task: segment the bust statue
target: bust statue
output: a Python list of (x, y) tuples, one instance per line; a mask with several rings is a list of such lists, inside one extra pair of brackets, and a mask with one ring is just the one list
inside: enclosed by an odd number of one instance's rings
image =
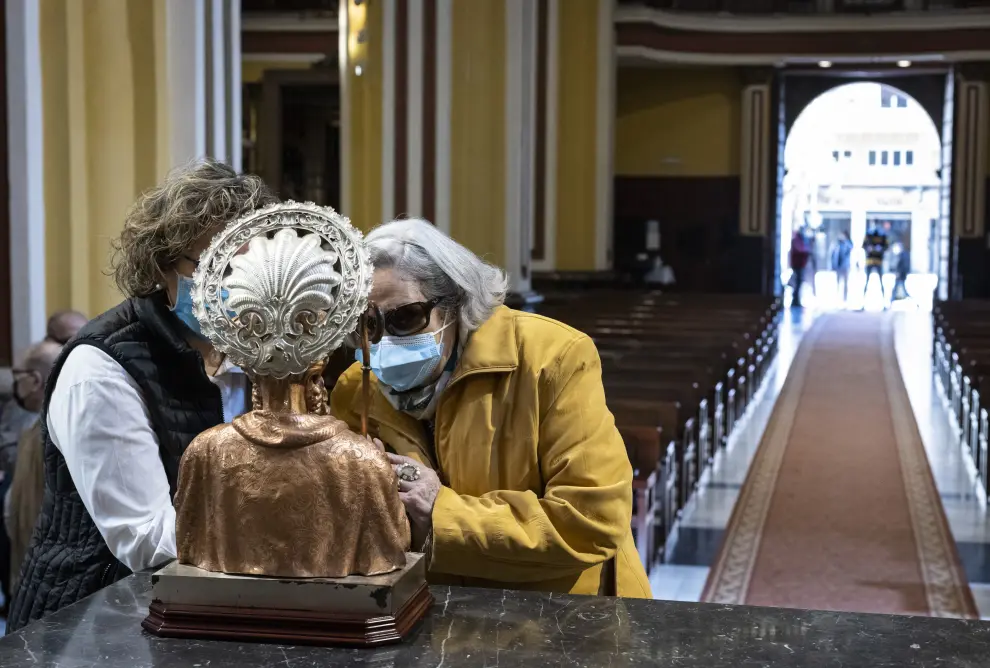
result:
[(202, 255), (195, 277), (194, 305), (204, 336), (248, 374), (253, 384), (253, 411), (198, 435), (182, 457), (175, 497), (178, 562), (226, 574), (310, 578), (339, 578), (352, 575), (375, 576), (404, 568), (410, 541), (409, 523), (398, 495), (396, 476), (383, 451), (328, 413), (322, 375), (325, 359), (354, 331), (368, 304), (372, 271), (360, 233), (332, 209), (289, 201), (257, 211), (230, 224)]

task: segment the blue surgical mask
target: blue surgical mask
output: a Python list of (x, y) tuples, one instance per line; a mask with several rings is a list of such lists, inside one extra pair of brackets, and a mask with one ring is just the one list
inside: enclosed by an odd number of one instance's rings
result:
[(202, 337), (201, 325), (195, 315), (193, 306), (192, 291), (195, 284), (193, 279), (177, 273), (178, 282), (175, 303), (171, 309), (183, 324), (196, 335)]
[[(423, 385), (430, 379), (437, 369), (443, 357), (443, 344), (437, 342), (437, 336), (452, 323), (448, 323), (438, 330), (406, 337), (386, 336), (378, 343), (370, 345), (371, 368), (378, 380), (397, 392), (405, 392)], [(359, 349), (356, 353), (356, 361), (363, 362), (363, 356)]]
[[(177, 291), (175, 303), (171, 309), (183, 324), (196, 335), (202, 337), (201, 325), (194, 312), (192, 293), (195, 283), (193, 279), (177, 273)], [(228, 296), (228, 290), (224, 287), (221, 291), (221, 299), (226, 300)], [(236, 315), (232, 310), (227, 312), (232, 318)]]

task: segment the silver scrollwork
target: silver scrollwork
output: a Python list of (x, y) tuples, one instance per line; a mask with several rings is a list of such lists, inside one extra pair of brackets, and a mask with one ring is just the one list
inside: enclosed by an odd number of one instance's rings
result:
[(244, 370), (258, 375), (282, 378), (306, 372), (317, 361), (327, 358), (357, 327), (360, 315), (366, 310), (372, 282), (373, 269), (360, 232), (347, 219), (328, 207), (290, 201), (269, 206), (241, 217), (218, 234), (200, 258), (193, 294), (194, 309), (203, 333), (216, 348)]

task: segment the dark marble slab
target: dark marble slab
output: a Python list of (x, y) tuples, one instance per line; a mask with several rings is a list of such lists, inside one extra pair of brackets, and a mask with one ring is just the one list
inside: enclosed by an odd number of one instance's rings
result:
[(696, 566), (709, 566), (714, 563), (724, 538), (725, 530), (700, 527), (688, 527), (680, 526), (677, 531), (677, 539), (669, 563), (673, 565)]
[(957, 549), (970, 583), (990, 583), (990, 543), (956, 542)]
[(923, 667), (967, 668), (990, 665), (990, 626), (981, 622), (721, 606), (439, 587), (433, 590), (438, 602), (427, 619), (403, 645), (365, 650), (159, 639), (145, 634), (139, 626), (149, 603), (150, 577), (138, 574), (0, 641), (0, 667), (43, 666), (63, 668), (208, 668), (377, 666), (469, 667), (628, 666), (675, 666), (679, 668), (741, 668), (763, 666), (778, 668), (908, 668)]

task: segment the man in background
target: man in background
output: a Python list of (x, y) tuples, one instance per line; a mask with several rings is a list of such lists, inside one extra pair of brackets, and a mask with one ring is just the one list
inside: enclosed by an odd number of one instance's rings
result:
[[(4, 449), (15, 447), (23, 431), (33, 425), (37, 418), (36, 414), (26, 410), (21, 406), (15, 394), (12, 401), (0, 402), (0, 454)], [(65, 310), (54, 313), (49, 319), (47, 323), (45, 340), (59, 345), (63, 345), (73, 338), (82, 326), (87, 323), (87, 317), (77, 311)]]
[[(13, 370), (15, 401), (27, 412), (35, 416), (34, 422), (23, 431), (17, 443), (0, 448), (0, 503), (3, 507), (3, 531), (0, 537), (0, 583), (6, 604), (13, 590), (11, 572), (15, 563), (18, 570), (29, 543), (35, 520), (40, 509), (44, 486), (44, 465), (38, 418), (43, 403), (48, 376), (63, 346), (46, 339), (28, 349), (20, 362)], [(12, 491), (14, 480), (22, 478), (16, 494)], [(7, 524), (8, 517), (13, 524)]]
[(886, 296), (883, 281), (883, 268), (885, 256), (889, 246), (889, 239), (885, 230), (873, 222), (866, 235), (863, 245), (866, 256), (866, 273), (864, 287), (864, 301), (867, 293), (871, 276), (875, 273), (879, 281), (882, 298), (886, 309)]
[(801, 295), (801, 291), (804, 281), (804, 275), (809, 259), (810, 254), (803, 231), (799, 229), (793, 234), (790, 255), (790, 264), (792, 271), (793, 291), (792, 306), (798, 308), (802, 307)]
[(842, 231), (831, 252), (831, 260), (832, 270), (836, 272), (837, 288), (842, 297), (843, 305), (847, 305), (848, 301), (848, 281), (851, 265), (851, 254), (853, 249), (853, 245), (847, 233)]
[(46, 340), (63, 345), (73, 338), (76, 334), (88, 321), (85, 315), (77, 311), (69, 310), (64, 310), (52, 314), (47, 323)]
[(906, 289), (906, 281), (911, 268), (910, 263), (910, 254), (900, 242), (893, 244), (892, 250), (894, 253), (893, 267), (895, 275), (895, 282), (892, 292), (892, 302), (910, 297)]

